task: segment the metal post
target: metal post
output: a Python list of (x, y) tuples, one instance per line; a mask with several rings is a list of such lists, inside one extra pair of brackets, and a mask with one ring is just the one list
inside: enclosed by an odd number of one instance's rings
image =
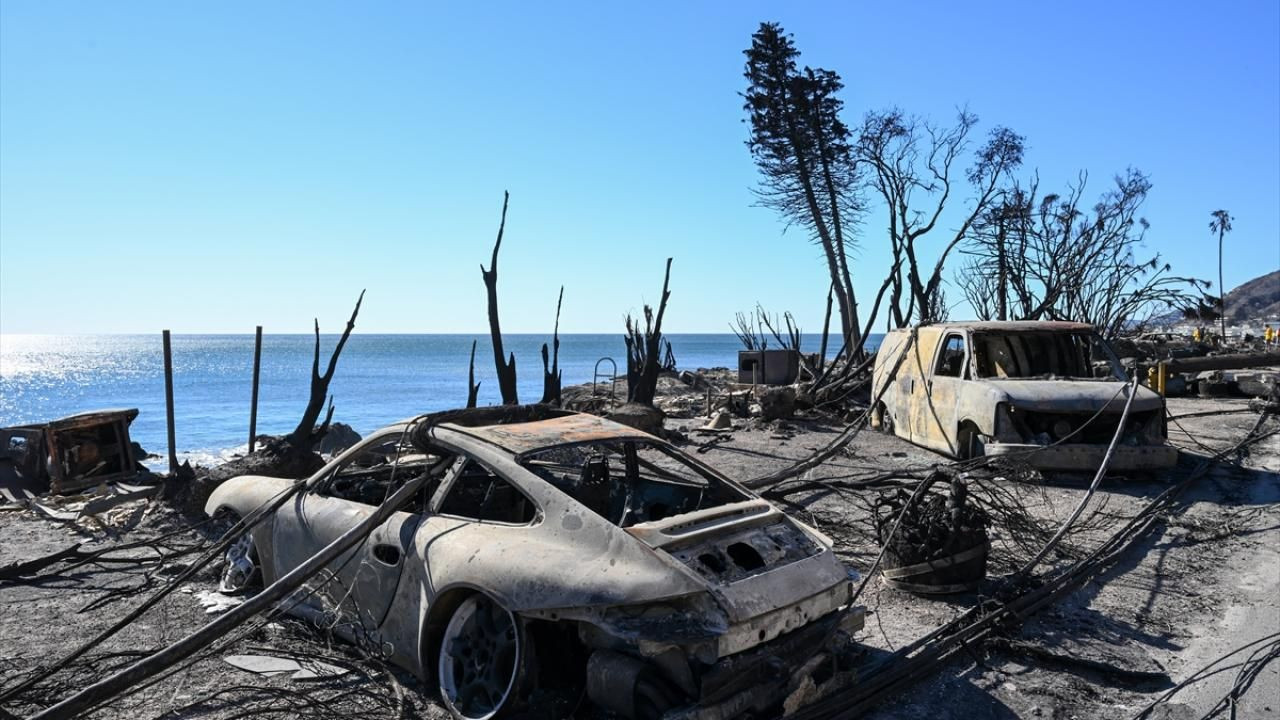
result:
[(262, 341), (262, 326), (257, 326), (255, 344), (252, 383), (252, 390), (249, 429), (248, 452), (252, 453), (255, 449), (256, 427), (256, 420), (259, 394), (260, 360)]
[(175, 429), (173, 387), (173, 373), (171, 353), (170, 331), (166, 329), (163, 331), (163, 346), (167, 420), (167, 428), (169, 459), (169, 471), (171, 475), (176, 475), (178, 470), (175, 442)]
[(1168, 372), (1166, 364), (1164, 361), (1160, 361), (1157, 366), (1157, 391), (1159, 395), (1163, 397), (1166, 396), (1166, 380)]

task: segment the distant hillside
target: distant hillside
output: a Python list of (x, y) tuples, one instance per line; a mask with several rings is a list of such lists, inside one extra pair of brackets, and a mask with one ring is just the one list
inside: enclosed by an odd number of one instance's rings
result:
[(1280, 317), (1280, 269), (1246, 282), (1227, 293), (1226, 302), (1228, 322), (1243, 322), (1253, 320), (1266, 320)]

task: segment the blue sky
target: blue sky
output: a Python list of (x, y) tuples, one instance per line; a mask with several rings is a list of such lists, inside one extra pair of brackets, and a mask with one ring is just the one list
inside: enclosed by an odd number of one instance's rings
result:
[[(819, 330), (827, 282), (819, 251), (752, 200), (756, 172), (744, 144), (742, 54), (760, 20), (776, 20), (794, 35), (804, 63), (836, 70), (845, 78), (846, 121), (891, 105), (944, 122), (962, 104), (980, 116), (980, 135), (999, 123), (1028, 137), (1027, 173), (1037, 168), (1044, 186), (1061, 187), (1088, 169), (1094, 194), (1127, 165), (1149, 172), (1155, 185), (1144, 213), (1152, 224), (1148, 242), (1181, 272), (1216, 279), (1216, 242), (1207, 229), (1210, 211), (1225, 206), (1236, 218), (1224, 269), (1228, 288), (1280, 266), (1280, 3), (1236, 3), (638, 3), (80, 3), (7, 0), (0, 4), (0, 332), (252, 332), (306, 332), (317, 314), (323, 329), (338, 331), (361, 287), (369, 290), (358, 327), (364, 332), (474, 332), (486, 327), (479, 264), (488, 260), (504, 189), (513, 194), (499, 271), (504, 330), (545, 333), (552, 322), (558, 285), (565, 285), (564, 332), (620, 332), (622, 315), (659, 295), (663, 258), (674, 255), (668, 330), (722, 332), (735, 311), (755, 305), (794, 312), (807, 330)], [(887, 264), (883, 225), (875, 213), (866, 220), (853, 274), (868, 304)]]

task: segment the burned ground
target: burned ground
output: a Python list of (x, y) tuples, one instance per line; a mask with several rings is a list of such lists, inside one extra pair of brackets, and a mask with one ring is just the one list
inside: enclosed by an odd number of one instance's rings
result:
[[(1280, 437), (1271, 435), (1236, 461), (1219, 462), (1183, 496), (1176, 511), (1110, 569), (1025, 624), (959, 656), (870, 714), (876, 718), (1131, 717), (1217, 656), (1280, 629)], [(191, 662), (92, 714), (104, 718), (200, 717), (225, 718), (281, 713), (315, 717), (448, 717), (429, 688), (374, 659), (376, 648), (354, 648), (298, 621), (280, 617), (255, 620)], [(159, 550), (142, 546), (123, 554), (140, 562), (87, 565), (65, 572), (54, 567), (32, 580), (0, 582), (0, 654), (11, 686), (33, 667), (51, 662), (113, 622), (193, 558), (182, 550), (209, 541), (211, 528), (184, 529), (197, 519), (180, 517), (158, 502), (121, 516), (117, 527), (70, 527), (22, 510), (0, 514), (0, 565), (36, 558), (80, 542), (86, 550), (171, 536)], [(879, 552), (867, 501), (898, 478), (920, 477), (943, 458), (894, 438), (865, 431), (840, 456), (768, 493), (787, 510), (831, 536), (848, 566), (865, 571)], [(1110, 479), (1063, 548), (1083, 554), (1195, 464), (1195, 455), (1237, 444), (1257, 419), (1243, 400), (1172, 400), (1171, 415), (1225, 411), (1171, 422), (1171, 441), (1187, 450), (1177, 469), (1160, 476)], [(63, 673), (2, 705), (23, 716), (122, 665), (195, 629), (209, 618), (199, 599), (218, 585), (210, 569)], [(749, 479), (786, 466), (829, 442), (845, 425), (833, 420), (735, 420), (731, 432), (698, 433), (705, 417), (672, 418), (666, 423), (689, 438), (685, 450), (733, 477)], [(867, 647), (862, 662), (871, 663), (956, 617), (990, 589), (991, 582), (972, 593), (930, 599), (887, 588), (874, 576), (858, 601), (868, 607), (867, 625), (857, 639)], [(1051, 531), (1081, 498), (1087, 478), (1058, 477), (1045, 484), (1015, 472), (982, 479), (994, 496), (1028, 511), (1039, 531)], [(295, 681), (288, 673), (269, 678), (232, 667), (222, 657), (252, 654), (316, 659), (348, 671), (337, 677)], [(1229, 690), (1238, 672), (1239, 657), (1225, 663), (1232, 668), (1175, 693), (1154, 717), (1200, 717)], [(1263, 717), (1280, 709), (1276, 668), (1268, 667), (1242, 701), (1240, 717)], [(1009, 572), (1026, 553), (1000, 521), (993, 523), (992, 574)], [(682, 401), (660, 396), (672, 416), (700, 414), (706, 407), (691, 394)]]

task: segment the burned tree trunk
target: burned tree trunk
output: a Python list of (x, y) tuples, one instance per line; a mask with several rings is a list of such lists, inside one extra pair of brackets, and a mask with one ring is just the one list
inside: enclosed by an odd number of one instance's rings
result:
[(481, 264), (482, 277), (486, 287), (488, 302), (488, 314), (496, 372), (503, 404), (518, 404), (515, 358), (513, 352), (508, 359), (504, 359), (504, 352), (499, 320), (497, 290), (498, 255), (503, 236), (509, 197), (509, 193), (505, 192), (500, 224), (492, 255), (490, 268), (486, 270)]
[[(332, 399), (328, 394), (329, 386), (336, 368), (337, 361), (354, 327), (363, 298), (363, 289), (344, 331), (333, 351), (324, 374), (320, 374), (320, 338), (318, 318), (315, 322), (315, 344), (310, 392), (308, 404), (298, 425), (288, 437), (290, 444), (300, 450), (310, 450), (315, 446), (327, 431), (333, 415)], [(324, 421), (318, 427), (316, 423), (325, 404), (326, 398), (330, 401)]]
[(563, 296), (563, 287), (562, 285), (557, 303), (557, 308), (553, 333), (553, 339), (550, 363), (548, 363), (548, 346), (544, 342), (541, 352), (544, 369), (544, 390), (541, 403), (559, 406), (561, 402), (562, 374), (558, 366), (558, 352), (560, 344), (558, 336), (558, 326)]
[(664, 356), (673, 357), (669, 342), (664, 339), (661, 332), (661, 325), (670, 293), (668, 289), (670, 270), (672, 259), (667, 258), (663, 288), (656, 316), (649, 305), (644, 306), (645, 325), (642, 331), (638, 323), (629, 314), (626, 319), (627, 334), (624, 338), (627, 349), (627, 367), (628, 401), (652, 406), (656, 392), (657, 381)]
[(475, 381), (475, 355), (477, 342), (473, 340), (470, 357), (469, 366), (467, 408), (473, 408), (477, 407), (478, 392), (480, 384)]

